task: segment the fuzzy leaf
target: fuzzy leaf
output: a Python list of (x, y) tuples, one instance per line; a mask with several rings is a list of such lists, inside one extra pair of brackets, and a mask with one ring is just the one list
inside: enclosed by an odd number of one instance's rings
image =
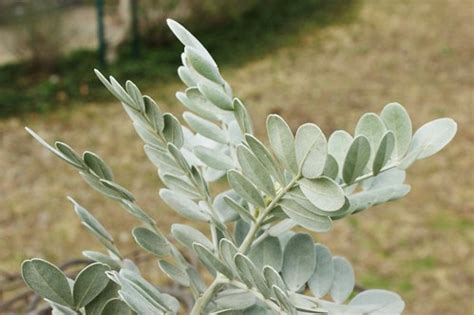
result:
[(296, 160), (296, 156), (294, 144), (294, 138), (293, 134), (291, 130), (285, 121), (278, 115), (273, 114), (268, 116), (267, 121), (267, 131), (270, 143), (276, 156), (283, 165), (290, 171), (294, 174), (298, 174), (298, 165)]
[(298, 128), (295, 138), (295, 150), (298, 166), (303, 176), (307, 178), (315, 178), (321, 175), (323, 172), (326, 162), (328, 151), (326, 138), (324, 134), (318, 126), (314, 124), (306, 123)]
[(198, 205), (194, 202), (188, 198), (179, 193), (172, 191), (168, 189), (160, 189), (160, 195), (161, 199), (170, 207), (182, 216), (193, 220), (208, 221), (209, 217), (207, 213), (202, 212)]
[(274, 185), (269, 173), (263, 165), (256, 157), (247, 147), (243, 145), (238, 145), (236, 151), (238, 160), (242, 170), (243, 175), (252, 181), (255, 185), (258, 188), (267, 194), (275, 197), (275, 192)]
[(387, 131), (381, 139), (376, 152), (374, 158), (372, 166), (373, 175), (377, 175), (380, 171), (386, 164), (390, 158), (392, 154), (395, 147), (395, 137), (391, 131)]
[(104, 290), (107, 285), (109, 280), (105, 272), (111, 269), (108, 266), (101, 263), (93, 263), (82, 270), (77, 276), (74, 283), (73, 289), (73, 293), (74, 303), (76, 308), (80, 308), (88, 304)]
[(66, 277), (62, 271), (51, 263), (41, 259), (33, 259), (24, 261), (21, 267), (22, 276), (27, 285), (40, 296), (61, 305), (73, 307), (74, 305), (70, 287)]
[(232, 188), (243, 198), (247, 201), (254, 204), (258, 206), (265, 207), (265, 203), (261, 195), (253, 183), (239, 172), (234, 170), (230, 170), (227, 174), (229, 183)]
[(370, 144), (368, 140), (365, 136), (357, 136), (352, 143), (348, 151), (345, 159), (342, 173), (344, 181), (348, 184), (352, 183), (361, 175), (362, 175), (369, 161), (371, 154)]
[(104, 307), (104, 308), (101, 315), (132, 315), (132, 313), (130, 309), (125, 302), (124, 302), (119, 299), (112, 299), (107, 302), (107, 303)]
[(417, 159), (423, 159), (431, 156), (443, 149), (454, 137), (457, 131), (457, 125), (455, 121), (449, 118), (440, 118), (425, 124), (416, 131), (410, 145), (409, 152), (412, 152), (421, 148), (421, 150), (417, 156)]
[(196, 115), (189, 112), (184, 112), (183, 116), (188, 125), (195, 131), (205, 137), (220, 143), (227, 144), (228, 142), (227, 136), (223, 130), (213, 123)]
[(331, 179), (326, 177), (321, 177), (314, 179), (303, 179), (298, 182), (303, 193), (313, 205), (325, 211), (334, 211), (338, 210), (343, 207), (345, 201), (345, 197), (344, 192), (338, 184)]
[(283, 255), (282, 250), (279, 239), (275, 237), (269, 236), (262, 241), (258, 244), (252, 247), (248, 255), (257, 268), (258, 270), (262, 270), (264, 266), (269, 266), (273, 267), (277, 271), (281, 270)]
[(395, 138), (395, 142), (394, 157), (398, 160), (402, 158), (407, 153), (412, 137), (412, 124), (409, 115), (403, 106), (397, 103), (390, 103), (385, 106), (382, 111), (380, 115), (382, 119), (388, 130), (393, 131)]
[(334, 276), (333, 283), (331, 287), (330, 292), (332, 299), (338, 304), (342, 303), (349, 297), (353, 290), (355, 285), (355, 277), (354, 272), (350, 263), (343, 257), (337, 256), (333, 257), (334, 271)]
[(142, 248), (158, 257), (164, 257), (170, 254), (170, 247), (167, 240), (161, 233), (142, 227), (138, 227), (133, 229), (132, 233), (135, 240)]
[(308, 282), (308, 286), (315, 297), (320, 298), (324, 296), (328, 293), (331, 288), (333, 282), (334, 274), (334, 265), (331, 253), (327, 247), (321, 244), (316, 244), (314, 248), (316, 256), (316, 265), (315, 270), (313, 274)]
[(202, 233), (198, 230), (194, 228), (187, 225), (181, 224), (172, 224), (171, 231), (175, 239), (180, 243), (185, 246), (189, 249), (193, 249), (193, 243), (198, 243), (204, 246), (209, 249), (213, 248), (213, 245), (209, 239)]
[(311, 238), (308, 234), (303, 234), (299, 233), (294, 235), (288, 242), (285, 247), (282, 269), (282, 276), (290, 291), (297, 291), (309, 280), (313, 273), (315, 268), (315, 254), (313, 242)]

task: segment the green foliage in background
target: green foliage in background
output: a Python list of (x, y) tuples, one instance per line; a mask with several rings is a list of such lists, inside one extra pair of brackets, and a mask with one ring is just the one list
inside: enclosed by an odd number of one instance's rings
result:
[[(289, 2), (285, 0), (258, 1), (259, 2), (240, 16), (222, 22), (221, 26), (210, 29), (200, 27), (199, 37), (223, 64), (234, 66), (272, 51), (275, 47), (288, 43), (309, 24), (322, 27), (329, 24), (347, 20), (351, 17), (357, 2), (356, 0), (337, 0), (333, 1), (315, 0), (299, 0)], [(60, 106), (67, 106), (79, 102), (108, 100), (109, 96), (102, 88), (93, 75), (87, 69), (99, 67), (97, 56), (95, 51), (77, 51), (67, 56), (59, 59), (52, 70), (48, 72), (39, 72), (28, 63), (13, 64), (0, 66), (0, 117), (24, 114), (30, 112), (44, 112)], [(145, 88), (156, 82), (173, 80), (178, 66), (180, 47), (173, 42), (168, 41), (166, 36), (160, 39), (159, 47), (149, 45), (142, 48), (140, 59), (136, 61), (126, 45), (120, 50), (118, 61), (107, 66), (106, 71), (123, 80), (130, 79)]]
[[(354, 295), (355, 273), (347, 259), (333, 255), (325, 245), (314, 242), (311, 235), (293, 231), (297, 226), (316, 233), (329, 232), (336, 221), (377, 205), (404, 197), (411, 189), (405, 182), (406, 169), (418, 160), (430, 157), (445, 147), (456, 135), (457, 125), (451, 118), (440, 118), (424, 124), (413, 133), (412, 122), (404, 107), (396, 102), (386, 105), (379, 114), (373, 113), (363, 114), (352, 133), (338, 129), (327, 138), (318, 126), (312, 123), (302, 124), (294, 134), (282, 117), (272, 114), (267, 117), (268, 146), (253, 134), (252, 122), (243, 102), (236, 98), (207, 49), (190, 33), (175, 21), (169, 20), (168, 25), (184, 46), (178, 75), (187, 88), (175, 95), (187, 110), (182, 116), (188, 125), (184, 127), (174, 115), (163, 112), (153, 99), (145, 95), (129, 80), (122, 86), (113, 76), (108, 79), (96, 70), (100, 80), (121, 103), (141, 139), (148, 158), (157, 167), (159, 177), (166, 187), (160, 190), (160, 198), (182, 217), (208, 223), (211, 239), (189, 225), (175, 224), (171, 226), (172, 241), (157, 227), (155, 219), (138, 205), (132, 193), (115, 181), (112, 170), (98, 155), (87, 151), (80, 155), (64, 142), (56, 142), (53, 147), (28, 128), (29, 133), (57, 156), (77, 169), (83, 178), (92, 188), (122, 205), (140, 223), (131, 232), (138, 245), (156, 258), (160, 270), (183, 288), (188, 288), (195, 299), (190, 314), (400, 314), (406, 305), (396, 293), (372, 288)], [(180, 300), (160, 291), (142, 275), (134, 262), (124, 258), (108, 231), (88, 210), (71, 198), (76, 213), (84, 225), (106, 249), (106, 253), (87, 251), (83, 254), (95, 262), (83, 269), (75, 279), (67, 278), (55, 265), (40, 259), (26, 260), (22, 266), (22, 274), (27, 285), (48, 302), (57, 314), (174, 314), (181, 309)], [(228, 189), (216, 195), (212, 193), (212, 183), (219, 179), (227, 180)], [(213, 280), (209, 285), (204, 282), (201, 271), (206, 268)], [(190, 262), (189, 255), (197, 257), (202, 269)]]

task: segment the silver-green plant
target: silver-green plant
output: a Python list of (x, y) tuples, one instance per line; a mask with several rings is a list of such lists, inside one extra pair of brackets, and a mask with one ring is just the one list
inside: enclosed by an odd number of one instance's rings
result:
[[(401, 314), (405, 304), (397, 294), (383, 290), (366, 290), (350, 298), (355, 284), (354, 270), (345, 258), (333, 255), (326, 246), (314, 242), (310, 234), (296, 233), (291, 230), (299, 226), (317, 233), (328, 232), (334, 221), (357, 213), (370, 207), (403, 197), (411, 190), (405, 182), (405, 170), (417, 160), (426, 158), (438, 152), (455, 136), (457, 125), (451, 118), (441, 118), (425, 124), (413, 134), (410, 116), (400, 104), (392, 103), (385, 106), (380, 114), (370, 113), (362, 115), (353, 134), (338, 129), (327, 139), (319, 127), (311, 122), (300, 126), (295, 135), (279, 115), (269, 115), (267, 119), (268, 146), (254, 136), (252, 123), (243, 102), (234, 96), (228, 83), (223, 79), (213, 58), (200, 42), (180, 24), (169, 19), (168, 25), (185, 47), (177, 73), (188, 89), (175, 95), (188, 110), (183, 115), (187, 128), (172, 114), (163, 112), (153, 99), (143, 95), (132, 82), (127, 81), (124, 88), (111, 76), (108, 80), (96, 70), (97, 77), (121, 103), (143, 141), (146, 155), (158, 169), (158, 174), (165, 187), (159, 191), (161, 199), (181, 216), (209, 224), (211, 239), (195, 228), (182, 224), (172, 224), (171, 233), (175, 241), (171, 241), (158, 229), (155, 219), (138, 205), (132, 193), (117, 183), (110, 168), (98, 155), (87, 151), (81, 156), (65, 143), (57, 142), (52, 147), (31, 130), (27, 129), (37, 140), (59, 157), (76, 168), (85, 181), (94, 189), (117, 202), (142, 225), (132, 230), (133, 238), (144, 250), (157, 257), (160, 269), (174, 281), (189, 290), (194, 298), (192, 314)], [(86, 250), (83, 255), (95, 262), (83, 269), (74, 280), (66, 277), (57, 267), (41, 259), (26, 260), (22, 266), (23, 278), (29, 287), (51, 304), (55, 314), (175, 314), (180, 312), (180, 303), (175, 297), (161, 292), (141, 275), (137, 266), (130, 260), (124, 258), (104, 226), (77, 202), (70, 198), (82, 223), (106, 248), (107, 254)], [(213, 278), (212, 284), (206, 284), (197, 268), (187, 258), (190, 254), (196, 256)], [(209, 184), (224, 177), (229, 185), (228, 190), (213, 196)]]

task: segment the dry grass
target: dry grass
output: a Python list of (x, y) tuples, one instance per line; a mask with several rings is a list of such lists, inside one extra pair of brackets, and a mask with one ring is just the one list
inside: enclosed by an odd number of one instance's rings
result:
[[(282, 48), (237, 70), (223, 70), (224, 74), (254, 114), (259, 135), (263, 136), (264, 117), (271, 112), (280, 112), (294, 127), (306, 121), (315, 121), (328, 133), (337, 128), (352, 129), (360, 115), (367, 111), (379, 111), (387, 102), (398, 101), (408, 108), (416, 125), (441, 116), (452, 116), (459, 124), (459, 132), (452, 144), (438, 155), (414, 166), (409, 173), (408, 179), (413, 191), (401, 201), (372, 209), (336, 224), (331, 234), (317, 236), (338, 254), (347, 256), (354, 264), (359, 281), (365, 286), (391, 288), (402, 293), (408, 304), (407, 314), (468, 314), (473, 311), (474, 253), (473, 187), (474, 123), (473, 107), (474, 3), (469, 0), (447, 1), (371, 1), (362, 4), (357, 20), (353, 24), (312, 31), (297, 39), (291, 47)], [(106, 201), (88, 188), (72, 170), (43, 150), (21, 128), (27, 124), (51, 141), (58, 136), (80, 150), (90, 149), (102, 155), (115, 169), (118, 180), (137, 195), (139, 203), (155, 215), (164, 231), (177, 217), (160, 202), (157, 193), (159, 184), (153, 168), (142, 153), (141, 144), (118, 105), (88, 104), (45, 116), (30, 116), (23, 121), (12, 119), (0, 122), (0, 166), (2, 177), (0, 184), (0, 234), (3, 246), (0, 255), (0, 270), (16, 271), (22, 259), (33, 256), (45, 257), (53, 261), (60, 261), (80, 255), (81, 248), (100, 248), (81, 227), (64, 195), (71, 195), (91, 210), (114, 233), (121, 248), (134, 249), (128, 232), (134, 223), (114, 202)], [(170, 84), (149, 92), (171, 111), (176, 111), (173, 93), (181, 86)]]

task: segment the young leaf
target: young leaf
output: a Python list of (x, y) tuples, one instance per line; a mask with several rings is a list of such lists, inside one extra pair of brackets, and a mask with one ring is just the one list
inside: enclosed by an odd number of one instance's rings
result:
[(362, 135), (366, 137), (369, 142), (371, 150), (371, 157), (369, 162), (373, 160), (377, 149), (381, 139), (386, 131), (386, 128), (379, 116), (374, 113), (366, 113), (361, 117), (356, 126), (355, 131), (355, 137)]
[(168, 189), (160, 189), (160, 196), (165, 203), (174, 210), (181, 215), (192, 220), (208, 221), (209, 217), (207, 213), (202, 212), (198, 205), (188, 198), (179, 193), (172, 191)]
[(239, 214), (241, 218), (248, 222), (255, 221), (255, 220), (252, 216), (247, 209), (246, 209), (239, 203), (232, 198), (228, 196), (224, 196), (224, 200), (229, 207)]
[(339, 304), (344, 302), (348, 298), (352, 292), (355, 285), (355, 279), (354, 272), (350, 263), (345, 258), (336, 256), (333, 257), (334, 271), (334, 276), (333, 283), (331, 287), (330, 292), (332, 298), (335, 302)]
[(377, 175), (380, 171), (386, 164), (390, 158), (392, 154), (395, 147), (395, 137), (391, 131), (387, 131), (383, 136), (380, 141), (379, 145), (373, 160), (372, 169), (374, 175)]
[(128, 94), (129, 94), (133, 101), (134, 105), (133, 107), (138, 108), (139, 108), (141, 112), (145, 112), (145, 106), (142, 94), (141, 93), (137, 86), (132, 82), (128, 80), (125, 85)]
[(297, 315), (298, 313), (296, 309), (290, 301), (286, 294), (277, 286), (273, 286), (272, 289), (281, 307), (287, 314), (292, 315)]
[(248, 146), (253, 153), (262, 164), (273, 177), (273, 178), (283, 184), (284, 180), (282, 171), (281, 171), (269, 150), (265, 146), (262, 142), (252, 135), (246, 133), (245, 139)]
[(333, 156), (336, 160), (338, 164), (339, 170), (339, 175), (342, 176), (342, 171), (344, 164), (345, 158), (353, 140), (353, 137), (347, 132), (343, 130), (337, 130), (330, 135), (328, 142), (328, 153)]
[(98, 296), (97, 296), (89, 303), (85, 307), (85, 313), (89, 315), (101, 315), (104, 307), (108, 301), (114, 298), (118, 297), (118, 293), (119, 287), (117, 284), (112, 281), (108, 281), (107, 285)]
[(382, 111), (380, 115), (382, 119), (388, 130), (393, 131), (395, 138), (395, 144), (394, 157), (398, 160), (405, 156), (409, 148), (412, 137), (412, 125), (411, 120), (407, 112), (403, 106), (397, 103), (390, 103), (385, 106)]
[(189, 277), (186, 272), (186, 271), (164, 260), (160, 260), (159, 265), (162, 271), (166, 274), (172, 279), (182, 285), (187, 287), (190, 285), (190, 281)]
[(170, 245), (166, 239), (161, 233), (149, 230), (148, 228), (138, 227), (133, 229), (132, 233), (134, 238), (138, 245), (147, 251), (153, 254), (158, 257), (164, 257), (170, 254)]
[(188, 125), (195, 131), (205, 137), (220, 143), (227, 144), (228, 140), (226, 135), (223, 130), (216, 125), (207, 120), (189, 112), (184, 112), (183, 116)]
[(265, 207), (265, 203), (262, 197), (257, 189), (253, 183), (251, 182), (244, 176), (236, 170), (230, 170), (227, 174), (228, 180), (231, 187), (243, 198), (247, 201), (257, 206)]
[(294, 201), (289, 199), (284, 199), (279, 203), (285, 213), (290, 218), (299, 225), (308, 229), (312, 231), (319, 232), (326, 232), (331, 229), (332, 223), (331, 219), (327, 216), (323, 216), (315, 213), (303, 207)]
[(165, 113), (163, 116), (164, 122), (163, 135), (165, 139), (169, 142), (173, 143), (177, 148), (181, 148), (182, 147), (184, 142), (184, 138), (182, 128), (179, 122), (176, 117), (169, 113)]
[(212, 150), (208, 148), (201, 146), (197, 146), (193, 148), (193, 152), (199, 160), (200, 160), (209, 167), (214, 169), (226, 171), (230, 169), (234, 168), (234, 161), (227, 155), (217, 150)]
[(196, 87), (197, 85), (197, 83), (190, 71), (186, 66), (179, 66), (177, 72), (179, 77), (184, 84), (188, 87)]
[(202, 54), (199, 50), (194, 48), (191, 46), (186, 46), (184, 51), (188, 61), (191, 65), (199, 74), (208, 79), (214, 82), (219, 84), (223, 84), (224, 82), (215, 63), (210, 60), (207, 56)]
[(295, 149), (297, 164), (304, 178), (315, 178), (321, 175), (324, 169), (327, 157), (327, 143), (325, 135), (318, 126), (314, 124), (306, 123), (298, 128), (295, 138)]
[(222, 90), (221, 86), (214, 84), (210, 82), (200, 82), (198, 85), (199, 91), (213, 104), (223, 110), (228, 111), (233, 110), (233, 103), (231, 98)]
[(171, 232), (176, 240), (180, 243), (185, 246), (189, 249), (193, 249), (193, 243), (198, 243), (209, 249), (213, 248), (212, 242), (202, 233), (198, 230), (191, 227), (187, 225), (181, 224), (173, 224), (171, 228)]
[(132, 315), (132, 313), (130, 309), (125, 302), (124, 302), (117, 298), (108, 301), (103, 310), (101, 314), (102, 315)]
[(303, 179), (298, 182), (303, 193), (312, 204), (317, 207), (325, 211), (335, 211), (340, 209), (344, 205), (345, 201), (345, 197), (344, 192), (340, 186), (335, 182), (331, 179), (326, 177), (321, 177), (314, 179)]
[(457, 131), (457, 125), (455, 121), (450, 118), (440, 118), (425, 124), (416, 131), (411, 142), (409, 150), (411, 152), (421, 148), (421, 150), (417, 156), (417, 159), (423, 159), (431, 156), (443, 149), (454, 137)]
[(233, 273), (231, 269), (230, 269), (216, 257), (214, 255), (208, 248), (200, 244), (195, 242), (194, 244), (193, 242), (193, 248), (194, 250), (197, 254), (199, 258), (204, 264), (226, 276), (227, 278), (232, 279), (233, 277)]
[(243, 175), (250, 179), (256, 186), (258, 188), (267, 194), (271, 196), (275, 196), (275, 191), (273, 182), (269, 174), (266, 169), (263, 165), (247, 147), (241, 144), (237, 147), (236, 151), (238, 160), (242, 170)]
[(62, 271), (51, 263), (41, 259), (32, 259), (24, 261), (21, 267), (21, 273), (24, 280), (27, 285), (40, 296), (51, 301), (64, 306), (74, 307), (73, 299), (69, 285), (66, 277)]
[(389, 291), (377, 289), (366, 290), (356, 295), (348, 304), (350, 306), (362, 307), (367, 306), (365, 307), (371, 308), (365, 313), (376, 315), (384, 315), (401, 314), (405, 308), (405, 304), (402, 300), (398, 294)]
[(308, 282), (308, 285), (311, 291), (316, 298), (320, 298), (324, 296), (328, 293), (331, 288), (333, 282), (334, 274), (334, 265), (331, 253), (327, 247), (321, 244), (316, 244), (314, 247), (316, 258), (316, 265), (315, 270)]
[(143, 97), (145, 108), (145, 109), (144, 113), (146, 117), (151, 124), (154, 130), (160, 132), (162, 132), (164, 127), (164, 119), (161, 110), (156, 102), (150, 97), (146, 95)]
[(105, 272), (111, 269), (108, 266), (101, 263), (93, 263), (82, 270), (77, 276), (74, 283), (73, 290), (73, 295), (75, 307), (78, 309), (88, 304), (104, 290), (107, 285), (109, 280)]
[(241, 278), (245, 283), (249, 287), (256, 287), (262, 294), (265, 298), (269, 298), (271, 295), (271, 291), (266, 284), (262, 274), (256, 267), (248, 257), (239, 253), (235, 255), (234, 260), (238, 272)]
[(298, 165), (296, 160), (296, 156), (294, 144), (294, 138), (293, 134), (291, 130), (285, 121), (278, 115), (273, 114), (268, 116), (267, 121), (267, 131), (270, 143), (276, 156), (285, 167), (294, 174), (298, 174)]
[(237, 254), (238, 250), (232, 242), (224, 238), (220, 240), (219, 245), (219, 252), (224, 262), (226, 263), (229, 268), (235, 271), (237, 270), (236, 267), (234, 260), (234, 256)]
[(277, 271), (281, 270), (283, 255), (282, 250), (279, 239), (275, 237), (269, 236), (262, 241), (258, 244), (252, 247), (250, 251), (248, 256), (253, 263), (254, 263), (258, 270), (262, 270), (264, 266), (269, 266), (273, 267)]
[(271, 287), (276, 286), (283, 290), (284, 292), (288, 291), (288, 289), (284, 281), (281, 277), (279, 273), (275, 269), (268, 265), (265, 265), (263, 269), (263, 274), (268, 287)]
[(253, 131), (252, 122), (248, 112), (242, 101), (237, 98), (234, 98), (233, 102), (234, 110), (234, 115), (242, 133), (243, 134), (253, 134)]
[(282, 276), (290, 291), (297, 291), (310, 279), (315, 269), (315, 254), (313, 242), (311, 238), (308, 234), (303, 234), (299, 233), (294, 235), (288, 242), (285, 247), (284, 252), (282, 270)]
[(55, 145), (58, 151), (72, 164), (79, 168), (83, 168), (84, 163), (82, 159), (70, 146), (65, 143), (57, 141), (56, 140)]
[(113, 181), (113, 176), (112, 172), (110, 168), (99, 156), (92, 152), (86, 151), (83, 155), (83, 159), (85, 164), (100, 178), (108, 180)]
[(363, 173), (369, 161), (371, 154), (370, 144), (368, 140), (365, 136), (357, 136), (352, 143), (348, 151), (345, 159), (342, 173), (344, 181), (348, 184), (352, 183), (355, 180)]

